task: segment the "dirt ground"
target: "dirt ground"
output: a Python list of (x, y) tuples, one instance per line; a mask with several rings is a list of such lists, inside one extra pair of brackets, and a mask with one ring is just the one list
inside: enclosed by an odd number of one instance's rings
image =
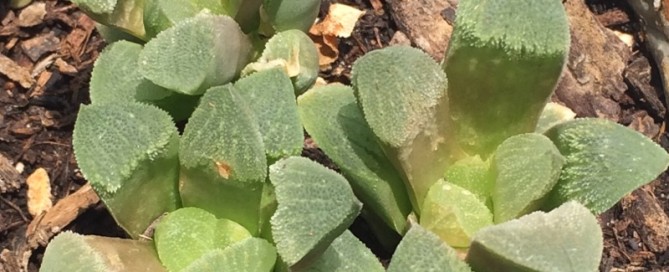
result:
[[(24, 258), (26, 252), (32, 252), (28, 261), (28, 271), (37, 271), (48, 238), (39, 240), (39, 233), (28, 227), (31, 223), (39, 225), (40, 218), (33, 219), (27, 208), (25, 179), (38, 168), (45, 169), (49, 177), (54, 203), (76, 194), (86, 182), (78, 170), (72, 151), (71, 140), (74, 121), (80, 104), (88, 102), (88, 83), (93, 63), (105, 44), (95, 30), (93, 22), (67, 0), (41, 0), (34, 2), (41, 6), (22, 17), (23, 10), (10, 10), (6, 1), (0, 2), (0, 132), (0, 250), (0, 271), (15, 271), (16, 267), (8, 263)], [(666, 105), (656, 65), (641, 43), (644, 33), (634, 14), (624, 1), (587, 0), (587, 6), (600, 25), (634, 37), (618, 64), (623, 68), (617, 88), (621, 90), (619, 94), (605, 93), (602, 99), (590, 98), (603, 103), (590, 103), (587, 109), (576, 110), (580, 116), (599, 116), (611, 119), (634, 128), (658, 141), (664, 148), (669, 148), (669, 136), (665, 130)], [(669, 211), (669, 175), (665, 173), (649, 185), (636, 191), (599, 217), (606, 237), (600, 271), (669, 271), (669, 220), (666, 215)], [(365, 15), (359, 20), (351, 37), (340, 40), (338, 60), (322, 71), (321, 76), (327, 80), (349, 83), (351, 64), (366, 52), (388, 45), (400, 29), (392, 10), (386, 0), (323, 0), (321, 15), (325, 14), (330, 2), (344, 3), (366, 11)], [(72, 230), (79, 233), (123, 237), (124, 233), (118, 228), (102, 204), (88, 194), (85, 204), (75, 208), (74, 215), (62, 229)], [(362, 221), (357, 221), (353, 227), (355, 233), (374, 248), (374, 242)], [(331, 165), (319, 150), (307, 141), (303, 154)], [(562, 95), (559, 89), (554, 100), (570, 105), (571, 97)], [(382, 260), (392, 253), (375, 250)], [(583, 47), (586, 54), (589, 47)]]

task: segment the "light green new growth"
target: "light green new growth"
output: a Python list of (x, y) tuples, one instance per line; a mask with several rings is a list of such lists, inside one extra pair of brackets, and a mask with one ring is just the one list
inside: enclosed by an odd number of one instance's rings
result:
[(364, 119), (363, 115), (356, 102), (353, 91), (350, 87), (338, 84), (334, 84), (326, 86), (313, 88), (298, 98), (298, 107), (302, 123), (307, 131), (314, 140), (339, 167), (347, 178), (357, 196), (365, 203), (365, 208), (376, 214), (389, 226), (398, 233), (403, 233), (405, 229), (406, 219), (411, 210), (411, 206), (404, 183), (390, 162), (385, 156), (374, 135)]
[(326, 250), (328, 246), (348, 228), (360, 211), (362, 205), (355, 197), (345, 178), (317, 163), (301, 157), (291, 157), (277, 162), (270, 167), (270, 179), (275, 188), (278, 207), (271, 219), (272, 234), (279, 254), (284, 262), (293, 269), (298, 270), (308, 267)]
[(243, 33), (235, 21), (227, 16), (219, 16), (202, 13), (194, 17), (186, 19), (166, 30), (161, 32), (153, 39), (148, 42), (140, 55), (140, 72), (155, 84), (171, 90), (190, 95), (199, 95), (212, 86), (222, 85), (229, 82), (235, 78), (250, 59), (251, 55), (251, 46), (249, 38)]
[(637, 132), (613, 122), (602, 119), (584, 118), (558, 124), (545, 133), (555, 144), (566, 160), (558, 183), (552, 192), (546, 208), (552, 208), (570, 200), (578, 201), (590, 209), (593, 213), (598, 214), (608, 209), (626, 194), (656, 178), (669, 164), (669, 156), (664, 149), (645, 136)]
[(283, 157), (300, 154), (303, 146), (303, 130), (299, 120), (293, 87), (289, 78), (281, 68), (275, 68), (258, 72), (241, 79), (234, 84), (236, 92), (250, 108), (254, 118), (258, 125), (264, 144), (269, 161), (275, 161)]
[(66, 231), (61, 233), (51, 240), (45, 251), (41, 266), (39, 272), (48, 272), (79, 271), (96, 272), (148, 271), (167, 271), (159, 261), (151, 243), (127, 239), (112, 238), (97, 236), (85, 236)]
[[(134, 102), (95, 104), (81, 107), (73, 136), (73, 147), (80, 169), (109, 209), (116, 220), (132, 237), (138, 237), (152, 221), (166, 211), (174, 210), (180, 205), (177, 193), (178, 169), (178, 137), (177, 130), (168, 114), (155, 107)], [(151, 205), (146, 205), (137, 195), (152, 199)]]
[(179, 156), (181, 167), (180, 192), (184, 206), (195, 206), (206, 210), (218, 217), (230, 219), (244, 226), (254, 235), (259, 234), (261, 220), (259, 213), (260, 203), (267, 172), (267, 165), (264, 145), (257, 125), (251, 113), (232, 85), (210, 88), (201, 99), (200, 104), (193, 114), (185, 128), (181, 141)]
[(501, 223), (539, 209), (547, 195), (558, 181), (563, 164), (565, 160), (553, 143), (544, 135), (533, 133), (512, 136), (499, 145), (494, 155), (492, 166), (492, 171), (495, 178), (494, 188), (492, 192), (492, 201), (494, 209), (494, 223)]
[(448, 99), (446, 91), (446, 76), (437, 64), (426, 54), (415, 48), (400, 46), (394, 46), (370, 52), (353, 63), (352, 82), (358, 102), (371, 129), (378, 138), (389, 157), (396, 167), (401, 170), (411, 190), (410, 197), (415, 209), (419, 211), (424, 197), (431, 185), (442, 177), (447, 164), (452, 158), (452, 150), (448, 146), (447, 124), (448, 120)]
[(569, 108), (553, 102), (548, 102), (544, 108), (540, 117), (537, 125), (534, 132), (537, 133), (545, 133), (549, 129), (554, 126), (558, 124), (572, 120), (576, 117), (576, 113), (575, 113)]
[(473, 156), (471, 157), (466, 157), (457, 161), (448, 167), (444, 176), (446, 181), (469, 191), (477, 196), (480, 201), (492, 208), (489, 204), (490, 196), (494, 183), (494, 177), (489, 173), (490, 161), (484, 161), (478, 156)]
[(263, 3), (261, 13), (261, 18), (268, 23), (278, 32), (293, 29), (301, 30), (303, 32), (308, 32), (309, 29), (313, 24), (319, 12), (321, 1), (319, 0), (263, 0)]
[(455, 135), (461, 147), (471, 154), (477, 154), (486, 159), (501, 142), (512, 135), (534, 131), (543, 108), (554, 88), (565, 62), (570, 42), (568, 23), (564, 9), (559, 0), (493, 0), (473, 1), (461, 1), (458, 7), (458, 14), (446, 58), (443, 65), (449, 80), (448, 86), (451, 116)]
[(601, 230), (596, 218), (582, 204), (571, 201), (548, 213), (536, 212), (502, 224), (488, 227), (481, 230), (475, 235), (473, 243), (469, 250), (466, 260), (475, 271), (518, 271), (573, 272), (598, 271), (603, 246)]
[(146, 2), (144, 10), (144, 23), (146, 30), (146, 35), (148, 39), (155, 37), (158, 33), (188, 18), (192, 17), (205, 10), (213, 14), (226, 15), (232, 15), (225, 11), (220, 0), (192, 0), (188, 1), (178, 0), (150, 0)]
[(413, 224), (398, 246), (393, 256), (387, 272), (415, 272), (434, 271), (457, 272), (470, 272), (472, 271), (466, 263), (458, 259), (455, 250), (444, 243), (439, 237), (417, 224)]
[(217, 250), (211, 251), (192, 263), (187, 267), (180, 271), (182, 272), (220, 271), (238, 271), (269, 272), (273, 270), (276, 260), (276, 249), (268, 242), (259, 238), (248, 238), (248, 239), (232, 245), (222, 250)]
[(359, 240), (349, 230), (345, 230), (339, 237), (335, 239), (325, 252), (320, 256), (316, 262), (303, 272), (383, 272), (385, 270), (375, 255)]

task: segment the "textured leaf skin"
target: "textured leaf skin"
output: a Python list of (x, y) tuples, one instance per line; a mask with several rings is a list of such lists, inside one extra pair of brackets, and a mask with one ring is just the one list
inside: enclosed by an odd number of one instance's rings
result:
[(370, 127), (396, 168), (402, 170), (402, 175), (410, 185), (410, 198), (415, 210), (419, 212), (424, 198), (431, 185), (442, 177), (447, 164), (457, 155), (448, 145), (447, 125), (448, 121), (448, 99), (446, 91), (446, 77), (438, 65), (427, 55), (418, 49), (402, 46), (394, 46), (370, 52), (353, 63), (352, 82), (358, 102)]
[(255, 236), (260, 232), (262, 219), (259, 214), (262, 194), (267, 172), (267, 165), (264, 146), (256, 123), (247, 107), (237, 95), (232, 84), (209, 89), (201, 99), (200, 104), (189, 120), (182, 137), (179, 157), (181, 165), (180, 192), (184, 206), (192, 206), (202, 208), (221, 218), (228, 218), (244, 226)]
[(293, 87), (289, 78), (282, 69), (276, 68), (255, 73), (237, 81), (234, 86), (240, 96), (250, 108), (261, 132), (267, 156), (270, 161), (275, 161), (283, 157), (300, 154), (302, 149), (304, 136), (297, 109)]
[(66, 231), (56, 236), (48, 245), (39, 271), (44, 272), (92, 272), (155, 271), (167, 271), (161, 264), (151, 243), (127, 239), (112, 238), (97, 236), (85, 236)]
[(146, 35), (148, 39), (155, 37), (159, 33), (183, 20), (194, 16), (205, 9), (213, 14), (224, 15), (231, 15), (226, 13), (220, 0), (193, 0), (189, 1), (177, 0), (151, 0), (146, 2), (144, 10), (144, 23), (146, 31)]
[(204, 255), (217, 249), (224, 249), (251, 237), (250, 233), (242, 226), (230, 220), (222, 218), (218, 219), (212, 214), (204, 210), (196, 208), (190, 207), (179, 209), (164, 216), (155, 230), (154, 238), (157, 251), (162, 263), (171, 271), (180, 271), (202, 257)]
[(472, 271), (467, 264), (458, 259), (455, 250), (444, 243), (438, 236), (423, 228), (417, 224), (413, 224), (406, 234), (394, 253), (387, 271), (390, 272), (416, 272), (433, 271), (456, 272), (470, 272)]
[(217, 271), (247, 271), (252, 272), (272, 271), (276, 260), (276, 249), (268, 242), (259, 238), (249, 238), (241, 242), (234, 244), (227, 248), (222, 250), (215, 250), (206, 254), (181, 271), (186, 272)]
[(548, 213), (536, 212), (502, 224), (488, 227), (481, 230), (476, 234), (468, 253), (466, 260), (475, 271), (540, 271), (544, 272), (571, 271), (575, 272), (592, 271), (598, 271), (603, 246), (601, 229), (594, 215), (589, 212), (587, 208), (577, 202), (571, 201)]
[(536, 128), (534, 132), (537, 133), (545, 133), (547, 130), (556, 125), (574, 119), (576, 115), (570, 108), (566, 107), (554, 102), (548, 102), (544, 108), (540, 117)]
[(560, 176), (561, 169), (565, 160), (553, 143), (544, 135), (532, 133), (513, 136), (503, 142), (495, 152), (492, 166), (495, 177), (495, 185), (492, 195), (495, 223), (501, 223), (520, 216), (540, 208), (547, 195), (554, 187)]
[(278, 252), (284, 262), (288, 264), (292, 269), (299, 270), (307, 267), (316, 260), (318, 256), (326, 250), (328, 246), (348, 228), (360, 211), (362, 205), (355, 197), (350, 187), (345, 179), (335, 172), (317, 163), (301, 157), (291, 157), (277, 162), (270, 167), (270, 179), (275, 188), (278, 207), (271, 219), (272, 233)]
[(432, 186), (425, 199), (424, 209), (420, 219), (421, 226), (437, 235), (444, 241), (451, 246), (459, 248), (467, 248), (471, 242), (471, 238), (475, 232), (484, 227), (493, 224), (493, 215), (484, 203), (475, 195), (472, 192), (453, 184), (440, 180)]
[(140, 44), (144, 44), (144, 41), (118, 28), (111, 26), (104, 25), (96, 22), (95, 26), (98, 32), (108, 44), (111, 44), (118, 41), (124, 40)]
[[(153, 106), (137, 103), (127, 102), (123, 104), (106, 103), (82, 106), (80, 110), (73, 134), (73, 145), (76, 158), (82, 172), (105, 203), (117, 222), (134, 238), (143, 233), (150, 223), (165, 212), (173, 210), (180, 206), (177, 186), (179, 173), (178, 158), (177, 154), (179, 142), (177, 130), (168, 114)], [(144, 199), (151, 199), (151, 205), (147, 205)]]
[(335, 239), (332, 243), (319, 259), (311, 266), (304, 272), (383, 272), (385, 270), (374, 254), (359, 240), (347, 229), (342, 235)]
[(318, 145), (339, 166), (351, 185), (356, 194), (365, 204), (364, 208), (376, 214), (390, 227), (398, 233), (403, 233), (405, 229), (406, 219), (412, 208), (404, 183), (378, 144), (374, 135), (364, 119), (362, 112), (357, 106), (353, 91), (350, 87), (338, 84), (334, 84), (326, 86), (313, 88), (298, 98), (298, 107), (304, 127)]
[(93, 19), (98, 22), (109, 26), (113, 26), (126, 32), (140, 39), (145, 40), (145, 33), (143, 20), (144, 4), (146, 0), (74, 0), (73, 2), (79, 7), (88, 15)]
[(318, 14), (321, 2), (320, 0), (263, 0), (262, 10), (261, 12), (266, 16), (265, 20), (278, 32), (292, 29), (296, 29), (306, 33), (314, 22)]
[(664, 149), (641, 134), (635, 131), (608, 120), (589, 118), (582, 118), (560, 124), (553, 127), (545, 133), (555, 144), (566, 160), (558, 183), (552, 192), (545, 208), (552, 208), (570, 200), (578, 201), (590, 209), (593, 213), (598, 214), (610, 208), (625, 195), (656, 178), (669, 164), (669, 156)]
[(494, 178), (489, 171), (490, 165), (489, 161), (484, 161), (478, 156), (474, 156), (472, 157), (466, 157), (456, 162), (449, 166), (444, 176), (446, 181), (469, 191), (477, 196), (481, 202), (485, 203), (490, 208), (492, 207), (489, 205), (491, 192), (494, 185)]
[(453, 128), (461, 147), (471, 154), (477, 154), (486, 159), (502, 141), (513, 135), (534, 131), (539, 117), (554, 88), (566, 60), (570, 42), (568, 22), (563, 6), (559, 1), (549, 0), (526, 1), (522, 0), (462, 0), (458, 6), (458, 14), (447, 54), (443, 66), (449, 80), (448, 87)]
[(251, 46), (249, 38), (243, 33), (235, 21), (227, 16), (219, 16), (207, 14), (200, 14), (194, 17), (186, 19), (166, 30), (161, 32), (153, 39), (148, 42), (140, 55), (140, 70), (144, 77), (150, 80), (155, 84), (171, 90), (190, 95), (199, 95), (212, 86), (218, 86), (229, 82), (235, 78), (251, 58)]

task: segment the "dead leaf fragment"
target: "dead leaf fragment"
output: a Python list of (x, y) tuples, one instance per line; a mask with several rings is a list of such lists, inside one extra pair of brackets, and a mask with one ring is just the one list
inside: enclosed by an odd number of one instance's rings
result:
[(46, 4), (43, 2), (37, 2), (27, 7), (22, 10), (18, 17), (18, 22), (19, 26), (24, 27), (30, 27), (38, 25), (42, 23), (44, 18), (46, 14)]
[(28, 187), (27, 197), (28, 202), (27, 204), (29, 213), (34, 217), (39, 215), (48, 210), (53, 206), (52, 199), (50, 181), (48, 174), (44, 168), (37, 168), (26, 180)]
[(322, 21), (312, 26), (309, 33), (317, 48), (319, 53), (319, 63), (322, 68), (327, 66), (334, 62), (337, 58), (339, 53), (338, 48), (338, 37), (346, 38), (350, 36), (358, 20), (365, 12), (349, 6), (335, 3), (330, 6), (328, 14)]

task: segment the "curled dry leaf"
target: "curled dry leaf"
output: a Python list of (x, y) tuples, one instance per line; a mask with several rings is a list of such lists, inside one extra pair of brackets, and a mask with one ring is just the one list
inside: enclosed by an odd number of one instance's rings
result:
[(338, 41), (337, 37), (346, 38), (350, 37), (353, 30), (358, 20), (365, 12), (349, 6), (335, 3), (330, 6), (329, 11), (324, 19), (316, 24), (309, 30), (309, 34), (316, 44), (319, 52), (319, 65), (323, 67), (333, 63), (337, 58), (339, 53), (338, 48)]
[(44, 168), (38, 168), (27, 178), (26, 182), (28, 186), (27, 196), (28, 200), (27, 204), (29, 213), (34, 217), (35, 217), (48, 210), (53, 206), (52, 199), (50, 181), (48, 174)]

